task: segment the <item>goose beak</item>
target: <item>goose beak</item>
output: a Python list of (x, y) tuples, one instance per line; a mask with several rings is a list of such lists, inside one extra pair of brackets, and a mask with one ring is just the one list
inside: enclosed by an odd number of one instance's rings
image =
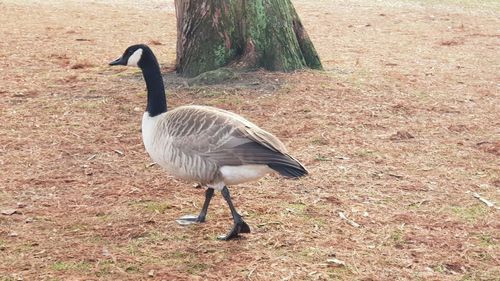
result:
[(123, 56), (120, 57), (113, 61), (109, 63), (110, 66), (119, 65), (126, 65), (127, 63), (123, 58)]

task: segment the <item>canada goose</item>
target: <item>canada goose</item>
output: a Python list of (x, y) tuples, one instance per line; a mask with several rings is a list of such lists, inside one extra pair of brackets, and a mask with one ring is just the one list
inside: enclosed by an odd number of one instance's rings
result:
[(184, 180), (196, 182), (207, 188), (202, 209), (198, 216), (188, 215), (180, 218), (176, 221), (181, 224), (200, 223), (205, 221), (208, 207), (215, 190), (220, 190), (230, 209), (234, 222), (233, 228), (225, 235), (217, 237), (222, 240), (228, 240), (236, 237), (241, 233), (249, 233), (250, 229), (233, 205), (227, 185), (234, 185), (258, 179), (270, 172), (275, 171), (286, 177), (297, 178), (308, 174), (304, 166), (287, 153), (285, 146), (279, 139), (237, 114), (209, 106), (183, 106), (167, 111), (167, 101), (162, 77), (156, 57), (148, 46), (141, 44), (128, 47), (122, 56), (108, 64), (135, 66), (141, 68), (147, 87), (147, 107), (142, 119), (142, 137), (147, 152), (154, 161), (172, 175)]

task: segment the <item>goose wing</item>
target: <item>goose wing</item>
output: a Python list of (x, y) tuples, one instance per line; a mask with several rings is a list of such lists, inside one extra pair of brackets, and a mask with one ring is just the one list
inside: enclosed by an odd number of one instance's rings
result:
[(236, 166), (250, 164), (260, 164), (267, 165), (281, 173), (287, 176), (298, 176), (297, 173), (283, 172), (279, 170), (296, 170), (303, 174), (307, 173), (304, 167), (296, 160), (288, 154), (284, 145), (279, 139), (239, 115), (218, 108), (195, 106), (187, 106), (179, 108), (170, 116), (167, 129), (174, 138), (173, 147), (188, 153), (199, 155), (207, 161), (214, 163), (219, 167), (226, 166)]

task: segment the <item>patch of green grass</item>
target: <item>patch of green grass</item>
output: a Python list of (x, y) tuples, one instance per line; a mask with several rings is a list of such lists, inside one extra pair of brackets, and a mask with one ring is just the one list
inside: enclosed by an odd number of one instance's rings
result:
[[(497, 245), (497, 244), (494, 238), (491, 234), (487, 233), (482, 233), (478, 235), (478, 238), (481, 246), (486, 247), (493, 246)], [(1, 243), (0, 245), (1, 247)]]
[(193, 263), (189, 263), (185, 266), (187, 267), (186, 270), (187, 272), (193, 275), (197, 275), (206, 270), (209, 268), (209, 265), (204, 263), (192, 262)]
[(132, 111), (132, 107), (124, 105), (121, 105), (121, 104), (116, 107), (119, 111), (126, 113), (130, 112)]
[(83, 261), (76, 262), (72, 261), (64, 262), (66, 261), (60, 261), (56, 262), (51, 265), (51, 269), (58, 271), (71, 271), (88, 272), (93, 267), (90, 263)]
[(365, 158), (372, 158), (377, 156), (378, 154), (378, 152), (372, 150), (366, 149), (360, 149), (361, 150), (357, 150), (355, 153), (358, 157)]
[(311, 144), (316, 145), (327, 145), (329, 144), (328, 140), (327, 140), (323, 138), (316, 138), (312, 140), (311, 139)]
[(88, 101), (80, 102), (76, 104), (76, 107), (82, 109), (96, 109), (102, 106), (105, 103), (102, 101), (97, 100), (99, 101)]
[(147, 92), (145, 91), (140, 91), (142, 92), (138, 92), (134, 95), (137, 97), (146, 97)]
[(96, 235), (92, 235), (87, 237), (85, 240), (86, 242), (94, 244), (98, 244), (103, 243), (104, 240), (103, 237), (97, 234)]
[(462, 206), (454, 206), (450, 207), (450, 210), (452, 214), (461, 219), (468, 222), (474, 222), (481, 217), (483, 217), (488, 211), (488, 209), (481, 205), (477, 204), (475, 205), (466, 207)]
[(327, 222), (324, 218), (313, 217), (315, 218), (312, 218), (309, 222), (312, 226), (316, 225), (320, 227), (326, 226)]
[(197, 91), (195, 94), (196, 97), (203, 98), (215, 98), (220, 97), (225, 95), (225, 93), (221, 91), (214, 91), (207, 89), (203, 89), (205, 90)]
[(188, 235), (184, 234), (173, 234), (171, 237), (172, 240), (175, 241), (186, 241), (189, 237)]
[(497, 281), (500, 280), (498, 276), (500, 276), (500, 269), (497, 268), (499, 267), (491, 267), (490, 269), (486, 270), (479, 270), (466, 273), (468, 274), (463, 275), (461, 279), (458, 280), (463, 281), (468, 281), (489, 280), (493, 280)]
[(412, 275), (413, 280), (412, 278), (412, 280), (417, 281), (425, 281), (425, 279), (421, 276), (420, 275), (421, 273), (414, 272)]
[(133, 202), (128, 204), (131, 206), (138, 207), (138, 208), (151, 212), (159, 213), (160, 214), (164, 214), (167, 210), (172, 208), (172, 205), (166, 202), (148, 201), (137, 201), (139, 202)]
[(494, 259), (489, 253), (485, 252), (481, 252), (477, 254), (477, 260), (479, 260), (485, 262), (489, 261), (493, 261)]
[(15, 253), (29, 253), (33, 251), (33, 249), (36, 245), (36, 243), (29, 242), (18, 246), (13, 249)]
[(322, 254), (320, 249), (315, 247), (308, 247), (299, 252), (299, 253), (302, 257), (310, 262), (311, 262), (316, 258), (320, 257)]
[(423, 5), (451, 5), (469, 8), (491, 9), (499, 11), (500, 9), (500, 2), (497, 0), (417, 0), (405, 1), (408, 2), (415, 3), (415, 2), (419, 3)]
[(234, 96), (224, 95), (211, 100), (207, 102), (210, 105), (222, 105), (235, 106), (239, 105), (243, 103), (242, 99), (236, 96)]
[(110, 260), (105, 260), (100, 262), (99, 262), (97, 270), (95, 273), (97, 277), (102, 277), (108, 275), (112, 273), (114, 266), (114, 262)]
[(328, 280), (354, 280), (352, 277), (352, 270), (347, 266), (343, 266), (339, 267), (328, 267), (327, 269), (327, 273), (329, 278)]
[(290, 84), (282, 84), (278, 92), (278, 94), (285, 94), (285, 95), (290, 93), (294, 91), (295, 90), (294, 85)]
[(0, 191), (0, 199), (9, 199), (10, 197), (6, 192), (2, 191)]
[(301, 203), (290, 203), (286, 205), (286, 211), (301, 215), (303, 215), (304, 214), (307, 207), (305, 204)]
[(426, 199), (421, 201), (415, 202), (413, 203), (408, 206), (409, 209), (414, 210), (420, 209), (421, 207), (427, 205), (425, 204), (429, 202), (430, 201)]
[(149, 231), (147, 234), (146, 238), (151, 241), (154, 242), (159, 242), (168, 240), (168, 236), (163, 232), (159, 231)]
[(142, 256), (143, 254), (142, 250), (144, 249), (144, 242), (141, 238), (141, 240), (133, 239), (127, 244), (126, 249), (127, 253), (133, 256)]
[(401, 247), (405, 242), (404, 231), (400, 229), (396, 229), (390, 234), (389, 238), (391, 242), (394, 247)]
[(473, 276), (473, 274), (472, 273), (468, 273), (463, 276), (462, 277), (460, 280), (461, 281), (472, 281), (476, 280)]
[(329, 157), (321, 154), (317, 154), (315, 158), (316, 161), (331, 161), (333, 160)]
[(104, 213), (106, 212), (98, 212), (95, 216), (101, 220), (107, 222), (105, 221), (110, 221), (111, 219), (111, 215), (109, 214)]
[(141, 271), (140, 268), (140, 266), (136, 265), (132, 265), (134, 264), (130, 265), (129, 265), (125, 267), (125, 272), (130, 273), (137, 273)]
[(187, 253), (179, 251), (175, 251), (167, 254), (166, 258), (178, 260), (176, 259), (184, 259), (188, 256)]
[(435, 265), (432, 267), (433, 271), (437, 272), (442, 274), (446, 272), (446, 266), (442, 264), (437, 264), (439, 265)]
[(80, 223), (75, 223), (64, 227), (65, 230), (73, 232), (78, 232), (83, 230), (84, 231), (88, 229), (88, 225)]

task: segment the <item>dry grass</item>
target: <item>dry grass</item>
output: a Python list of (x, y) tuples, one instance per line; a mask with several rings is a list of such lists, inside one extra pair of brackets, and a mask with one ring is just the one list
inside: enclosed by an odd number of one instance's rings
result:
[[(474, 191), (498, 204), (500, 119), (498, 48), (500, 41), (498, 32), (500, 8), (497, 1), (294, 1), (322, 58), (325, 72), (306, 71), (288, 74), (258, 72), (244, 76), (242, 81), (223, 86), (188, 88), (172, 74), (167, 75), (171, 106), (193, 103), (215, 105), (242, 114), (279, 136), (296, 156), (309, 167), (312, 176), (298, 181), (288, 181), (273, 176), (232, 189), (235, 203), (251, 226), (253, 233), (226, 244), (213, 239), (227, 230), (231, 223), (229, 212), (219, 196), (212, 202), (207, 224), (185, 228), (175, 224), (174, 219), (183, 214), (197, 212), (203, 200), (203, 192), (168, 176), (151, 164), (142, 146), (139, 129), (145, 99), (143, 82), (136, 69), (110, 69), (105, 64), (119, 55), (128, 44), (149, 41), (167, 70), (175, 59), (175, 15), (170, 2), (106, 1), (8, 1), (0, 3), (1, 62), (0, 114), (0, 210), (15, 209), (17, 213), (0, 216), (0, 280), (222, 280), (499, 280), (499, 211), (485, 206), (471, 195)], [(339, 217), (340, 210), (363, 227), (354, 228)], [(339, 267), (326, 261), (334, 257), (347, 263)]]

